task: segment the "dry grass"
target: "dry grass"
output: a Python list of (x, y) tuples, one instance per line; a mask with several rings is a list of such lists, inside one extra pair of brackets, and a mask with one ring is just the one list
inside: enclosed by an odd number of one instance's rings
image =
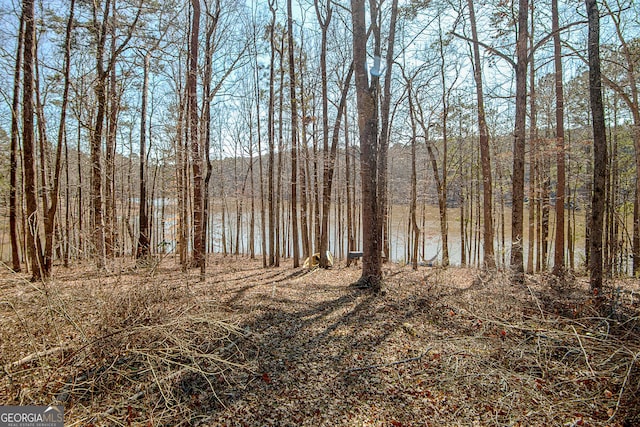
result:
[(338, 267), (328, 271), (299, 272), (284, 267), (264, 270), (255, 260), (212, 258), (207, 282), (198, 284), (196, 272), (182, 273), (169, 260), (137, 269), (124, 263), (117, 274), (98, 274), (90, 268), (57, 271), (54, 280), (43, 285), (28, 283), (23, 276), (4, 273), (0, 276), (0, 351), (4, 374), (0, 382), (0, 401), (6, 404), (48, 404), (58, 400), (65, 405), (67, 425), (288, 425), (401, 426), (428, 425), (640, 426), (640, 330), (637, 301), (629, 291), (638, 289), (637, 282), (616, 282), (603, 304), (588, 296), (584, 280), (572, 279), (561, 290), (546, 277), (530, 277), (525, 287), (514, 288), (500, 272), (485, 278), (472, 269), (411, 269), (394, 265), (387, 266), (384, 295), (375, 296), (347, 286), (358, 278), (359, 269)]
[(217, 381), (223, 381), (230, 370), (251, 370), (250, 366), (235, 349), (237, 341), (244, 339), (245, 333), (237, 324), (227, 321), (217, 306), (214, 296), (197, 295), (190, 287), (190, 278), (176, 273), (160, 275), (152, 269), (137, 270), (131, 267), (117, 274), (91, 276), (91, 271), (65, 272), (46, 284), (34, 284), (17, 275), (3, 277), (2, 321), (0, 327), (2, 354), (0, 361), (5, 373), (0, 384), (0, 401), (13, 404), (47, 404), (55, 402), (65, 405), (67, 425), (129, 425), (141, 416), (147, 417), (155, 425), (177, 425), (176, 420), (192, 418), (192, 382), (201, 382), (198, 399), (216, 400)]

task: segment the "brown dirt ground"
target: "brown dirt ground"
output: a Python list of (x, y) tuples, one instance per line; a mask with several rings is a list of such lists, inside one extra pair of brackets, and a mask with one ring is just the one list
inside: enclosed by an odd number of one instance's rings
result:
[(526, 286), (514, 287), (503, 273), (484, 276), (474, 269), (421, 267), (417, 272), (400, 265), (385, 265), (384, 293), (377, 295), (348, 286), (359, 278), (359, 268), (339, 266), (329, 270), (308, 271), (286, 267), (263, 269), (260, 262), (243, 258), (210, 258), (206, 282), (198, 282), (197, 271), (181, 272), (172, 259), (137, 267), (128, 261), (118, 261), (107, 274), (86, 266), (55, 270), (53, 279), (45, 284), (28, 283), (27, 276), (0, 271), (0, 404), (64, 404), (67, 426), (266, 426), (640, 426), (640, 339), (638, 283), (630, 280), (611, 282), (602, 304), (589, 296), (585, 279), (573, 278), (560, 287), (545, 276), (528, 276)]

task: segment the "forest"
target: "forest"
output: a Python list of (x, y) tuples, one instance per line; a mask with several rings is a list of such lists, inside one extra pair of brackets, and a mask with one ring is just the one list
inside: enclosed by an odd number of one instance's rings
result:
[(640, 422), (639, 314), (640, 234), (640, 9), (634, 0), (517, 0), (189, 0), (0, 0), (0, 312), (1, 357), (0, 404), (61, 404), (71, 425), (634, 425)]

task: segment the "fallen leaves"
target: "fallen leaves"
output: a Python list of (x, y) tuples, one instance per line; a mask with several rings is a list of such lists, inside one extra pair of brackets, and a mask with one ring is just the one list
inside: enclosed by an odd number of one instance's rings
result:
[[(213, 262), (211, 275), (204, 284), (171, 268), (163, 269), (163, 278), (144, 278), (155, 291), (141, 316), (130, 301), (118, 308), (116, 320), (123, 326), (135, 320), (150, 326), (152, 321), (173, 322), (180, 310), (168, 299), (189, 282), (188, 292), (179, 293), (193, 312), (229, 316), (245, 338), (233, 341), (220, 351), (251, 370), (230, 366), (218, 371), (202, 362), (199, 368), (211, 370), (205, 375), (180, 376), (162, 387), (142, 393), (140, 402), (121, 405), (116, 422), (126, 425), (182, 424), (208, 426), (354, 426), (478, 425), (544, 426), (549, 425), (604, 425), (610, 417), (622, 421), (632, 404), (625, 399), (623, 380), (631, 370), (629, 354), (638, 351), (638, 342), (630, 339), (626, 347), (604, 347), (610, 336), (604, 336), (593, 320), (573, 321), (571, 307), (586, 306), (579, 300), (566, 302), (566, 318), (546, 312), (532, 298), (540, 298), (547, 290), (542, 286), (516, 290), (498, 276), (479, 287), (471, 287), (477, 272), (469, 269), (430, 270), (429, 286), (423, 286), (424, 273), (391, 265), (383, 297), (347, 287), (361, 272), (356, 268), (317, 270), (310, 274), (294, 274), (286, 267), (262, 269), (259, 261), (225, 259)], [(102, 278), (77, 282), (53, 282), (50, 289), (71, 301), (83, 301), (83, 306), (73, 307), (74, 320), (87, 332), (96, 327), (95, 301), (78, 294), (83, 289), (106, 292)], [(107, 392), (84, 406), (75, 404), (71, 394), (67, 413), (72, 423), (87, 424), (102, 402), (133, 394), (123, 376), (117, 382), (122, 394)], [(125, 296), (143, 280), (134, 274), (110, 282), (109, 291)], [(192, 334), (199, 337), (198, 350), (212, 352), (212, 339), (200, 330), (206, 325), (194, 323)], [(14, 331), (19, 323), (11, 311), (2, 311), (1, 332)], [(24, 368), (32, 368), (62, 363), (59, 356), (45, 355)], [(0, 400), (9, 402), (17, 393), (3, 377), (0, 384)], [(45, 400), (67, 378), (56, 374), (52, 388), (37, 397)], [(26, 382), (19, 392), (35, 397), (38, 387)], [(185, 400), (176, 402), (167, 391), (184, 388)], [(120, 371), (141, 376), (146, 372), (122, 365)], [(32, 307), (16, 299), (22, 316)], [(183, 358), (176, 363), (192, 368), (192, 359)], [(27, 331), (34, 336), (46, 336), (42, 330)], [(9, 363), (26, 355), (22, 354), (2, 362)], [(158, 342), (171, 339), (160, 335)], [(69, 327), (66, 336), (76, 329)]]

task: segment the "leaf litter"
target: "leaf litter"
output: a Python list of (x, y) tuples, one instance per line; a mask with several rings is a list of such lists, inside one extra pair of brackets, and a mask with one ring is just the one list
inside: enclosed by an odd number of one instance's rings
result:
[(393, 264), (385, 265), (384, 293), (374, 294), (348, 286), (359, 278), (359, 268), (338, 266), (328, 270), (293, 270), (288, 267), (261, 269), (261, 262), (245, 258), (211, 257), (206, 282), (198, 282), (198, 271), (182, 272), (172, 259), (142, 267), (122, 261), (107, 274), (88, 267), (56, 270), (52, 280), (40, 285), (27, 282), (26, 275), (1, 272), (0, 365), (4, 366), (0, 382), (0, 401), (5, 405), (64, 404), (66, 426), (442, 426), (640, 426), (640, 331), (636, 281), (612, 281), (603, 302), (588, 295), (586, 279), (570, 278), (561, 287), (547, 276), (529, 276), (525, 286), (513, 287), (503, 272), (487, 275), (473, 269), (411, 268)]

